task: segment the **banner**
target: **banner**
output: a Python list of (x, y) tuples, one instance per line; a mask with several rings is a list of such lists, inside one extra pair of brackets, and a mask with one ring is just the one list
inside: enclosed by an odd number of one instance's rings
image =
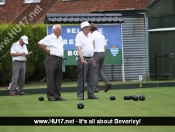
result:
[[(107, 45), (106, 55), (105, 59), (104, 64), (122, 64), (122, 46), (121, 25), (119, 24), (109, 24), (111, 25), (103, 24), (97, 24), (98, 28), (98, 31), (102, 33), (105, 37)], [(75, 38), (77, 34), (77, 33), (81, 31), (80, 26), (81, 25), (70, 25), (66, 26), (62, 26), (62, 31), (61, 36), (63, 37), (64, 43), (64, 56), (67, 60), (65, 61), (65, 65), (76, 65), (76, 58), (78, 55), (75, 45)], [(50, 26), (47, 26), (47, 33), (48, 35), (52, 33), (52, 26), (48, 25)]]
[(84, 125), (82, 126), (88, 125), (105, 126), (103, 125), (110, 126), (126, 125), (129, 126), (145, 126), (143, 125), (150, 126), (175, 126), (175, 117), (0, 117), (0, 126), (23, 125), (35, 125), (39, 126), (44, 125), (44, 126), (49, 125), (58, 125), (56, 126), (63, 125)]

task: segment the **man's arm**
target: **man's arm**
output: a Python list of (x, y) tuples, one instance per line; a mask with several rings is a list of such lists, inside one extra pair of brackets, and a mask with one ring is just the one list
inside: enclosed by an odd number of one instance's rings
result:
[(87, 63), (84, 59), (84, 58), (82, 54), (81, 46), (77, 46), (78, 56), (79, 54), (80, 59), (82, 64), (87, 64)]
[(50, 50), (49, 50), (43, 45), (39, 43), (38, 42), (38, 46), (48, 54), (50, 54)]
[(107, 45), (104, 45), (104, 53), (106, 51), (107, 47)]
[(10, 53), (10, 55), (14, 57), (20, 56), (24, 56), (28, 55), (24, 52), (20, 53), (18, 52), (16, 53)]

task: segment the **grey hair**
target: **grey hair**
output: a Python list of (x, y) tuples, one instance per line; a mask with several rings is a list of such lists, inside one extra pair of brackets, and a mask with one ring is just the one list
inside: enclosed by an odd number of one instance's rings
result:
[(53, 25), (52, 30), (53, 32), (58, 26), (61, 27), (61, 25), (57, 24), (55, 25)]

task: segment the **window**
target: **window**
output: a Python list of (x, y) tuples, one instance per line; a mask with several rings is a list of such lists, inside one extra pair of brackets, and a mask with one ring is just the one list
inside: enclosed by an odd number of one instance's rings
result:
[(0, 5), (4, 5), (5, 4), (5, 0), (0, 0)]
[(25, 0), (24, 3), (40, 3), (42, 1), (40, 0)]

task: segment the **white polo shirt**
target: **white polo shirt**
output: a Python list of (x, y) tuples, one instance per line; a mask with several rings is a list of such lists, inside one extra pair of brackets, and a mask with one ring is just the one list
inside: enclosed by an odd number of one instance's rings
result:
[(94, 49), (93, 44), (94, 39), (91, 33), (88, 34), (88, 36), (84, 35), (84, 34), (82, 31), (80, 32), (76, 35), (75, 41), (75, 43), (76, 41), (75, 46), (81, 46), (82, 54), (84, 57), (92, 57), (94, 53)]
[[(26, 44), (25, 43), (22, 47), (19, 43), (19, 41), (18, 41), (14, 43), (13, 44), (11, 48), (11, 52), (9, 53), (21, 53), (26, 52), (24, 53), (28, 54), (28, 52)], [(12, 55), (12, 61), (16, 61), (14, 60), (19, 61), (26, 61), (27, 60), (26, 56), (19, 56), (13, 57)]]
[(50, 50), (50, 55), (52, 55), (62, 57), (64, 56), (64, 51), (63, 47), (64, 45), (63, 40), (61, 36), (57, 37), (53, 32), (52, 34), (48, 35), (44, 38), (37, 43), (39, 43), (44, 45), (44, 47), (45, 45), (47, 49)]
[(94, 43), (94, 52), (104, 52), (104, 46), (107, 45), (106, 42), (104, 35), (99, 32), (97, 30), (92, 33), (92, 34), (95, 40)]

